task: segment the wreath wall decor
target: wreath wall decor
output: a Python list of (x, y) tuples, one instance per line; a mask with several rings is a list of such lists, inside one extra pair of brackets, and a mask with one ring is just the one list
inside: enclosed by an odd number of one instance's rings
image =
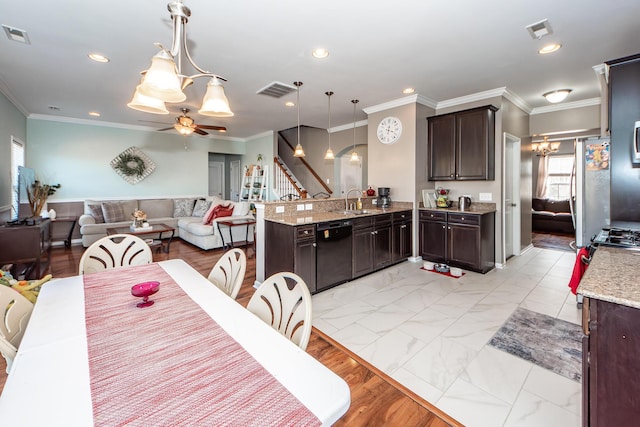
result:
[(156, 166), (150, 158), (142, 151), (135, 147), (130, 147), (115, 157), (110, 163), (112, 169), (126, 181), (131, 184), (135, 184), (141, 181), (153, 172)]

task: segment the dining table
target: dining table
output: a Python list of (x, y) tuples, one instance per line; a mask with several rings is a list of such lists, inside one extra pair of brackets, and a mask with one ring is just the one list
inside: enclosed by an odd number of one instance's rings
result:
[[(166, 261), (53, 280), (42, 287), (0, 398), (0, 426), (269, 426), (292, 425), (318, 426), (333, 425), (350, 407), (350, 389), (344, 380), (223, 292), (182, 259)], [(141, 298), (132, 295), (133, 284), (158, 281), (158, 292), (148, 297), (154, 304), (138, 307)]]

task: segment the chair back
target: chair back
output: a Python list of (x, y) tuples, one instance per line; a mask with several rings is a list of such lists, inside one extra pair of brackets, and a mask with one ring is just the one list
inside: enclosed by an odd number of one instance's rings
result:
[(79, 275), (128, 266), (149, 264), (153, 261), (152, 252), (148, 244), (143, 240), (136, 236), (127, 234), (114, 234), (100, 239), (87, 248), (81, 258), (79, 265)]
[(246, 308), (304, 350), (307, 346), (311, 332), (312, 322), (312, 309), (310, 292), (305, 282), (296, 274), (289, 272), (281, 272), (273, 275), (266, 279), (255, 292)]
[(5, 358), (7, 362), (7, 373), (16, 354), (33, 309), (33, 304), (18, 292), (8, 286), (0, 285), (0, 352)]
[(214, 266), (208, 276), (208, 280), (210, 281), (232, 298), (236, 298), (244, 279), (246, 268), (246, 255), (242, 250), (235, 248), (224, 253)]

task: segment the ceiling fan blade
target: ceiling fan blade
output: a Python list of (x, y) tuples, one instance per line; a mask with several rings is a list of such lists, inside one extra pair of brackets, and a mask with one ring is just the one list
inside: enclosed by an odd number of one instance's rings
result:
[(226, 127), (222, 126), (204, 125), (196, 125), (196, 127), (204, 129), (219, 130), (225, 130), (226, 132)]
[(175, 129), (174, 128), (173, 126), (170, 127), (156, 130), (159, 131), (163, 131)]
[(202, 135), (207, 135), (208, 133), (196, 127), (194, 130), (194, 132), (199, 134)]

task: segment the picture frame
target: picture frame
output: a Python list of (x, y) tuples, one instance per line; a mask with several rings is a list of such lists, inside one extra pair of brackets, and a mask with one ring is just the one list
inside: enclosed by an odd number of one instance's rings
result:
[(437, 208), (435, 194), (433, 190), (425, 189), (422, 190), (423, 206), (426, 208)]

